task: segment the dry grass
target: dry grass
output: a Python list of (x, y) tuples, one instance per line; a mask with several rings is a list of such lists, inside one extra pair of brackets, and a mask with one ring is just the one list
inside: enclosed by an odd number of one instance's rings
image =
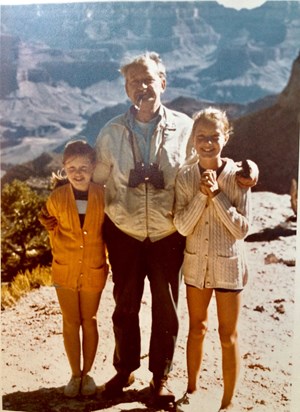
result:
[(27, 270), (23, 273), (23, 272), (18, 273), (18, 274), (11, 283), (1, 285), (1, 310), (13, 306), (21, 297), (29, 292), (33, 289), (37, 288), (41, 286), (48, 286), (52, 284), (51, 275), (51, 267), (41, 267), (39, 266), (31, 271)]

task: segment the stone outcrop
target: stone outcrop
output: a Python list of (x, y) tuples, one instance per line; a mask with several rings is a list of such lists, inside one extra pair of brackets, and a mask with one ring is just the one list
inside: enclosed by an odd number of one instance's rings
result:
[(255, 190), (266, 190), (278, 193), (289, 193), (291, 185), (292, 179), (297, 180), (298, 176), (299, 150), (300, 104), (300, 54), (294, 63), (289, 81), (286, 87), (273, 105), (263, 110), (242, 117), (233, 121), (234, 133), (232, 139), (228, 144), (225, 153), (236, 159), (250, 158), (258, 164), (260, 171), (260, 180)]

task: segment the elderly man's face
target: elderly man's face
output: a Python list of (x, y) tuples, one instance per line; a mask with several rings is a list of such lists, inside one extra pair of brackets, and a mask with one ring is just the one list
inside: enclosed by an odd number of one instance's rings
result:
[(153, 110), (153, 108), (157, 109), (160, 104), (160, 97), (165, 89), (166, 85), (165, 79), (163, 79), (159, 76), (155, 62), (151, 62), (147, 65), (140, 64), (132, 66), (128, 71), (126, 78), (126, 91), (128, 96), (133, 104), (142, 105), (146, 108), (146, 105)]

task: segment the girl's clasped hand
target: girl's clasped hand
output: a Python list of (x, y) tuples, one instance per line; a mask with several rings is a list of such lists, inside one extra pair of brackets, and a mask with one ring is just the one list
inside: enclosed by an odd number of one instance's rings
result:
[(217, 180), (217, 175), (215, 170), (210, 169), (206, 169), (201, 175), (200, 184), (200, 191), (204, 194), (210, 197), (214, 197), (218, 192), (219, 190), (219, 186)]

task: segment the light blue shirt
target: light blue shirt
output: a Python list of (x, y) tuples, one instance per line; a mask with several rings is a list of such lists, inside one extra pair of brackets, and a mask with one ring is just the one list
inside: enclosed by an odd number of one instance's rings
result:
[(138, 121), (130, 112), (129, 121), (129, 125), (136, 139), (141, 155), (143, 159), (144, 163), (149, 164), (150, 162), (150, 157), (151, 139), (154, 133), (154, 131), (158, 124), (161, 116), (157, 116), (149, 122), (145, 123)]

